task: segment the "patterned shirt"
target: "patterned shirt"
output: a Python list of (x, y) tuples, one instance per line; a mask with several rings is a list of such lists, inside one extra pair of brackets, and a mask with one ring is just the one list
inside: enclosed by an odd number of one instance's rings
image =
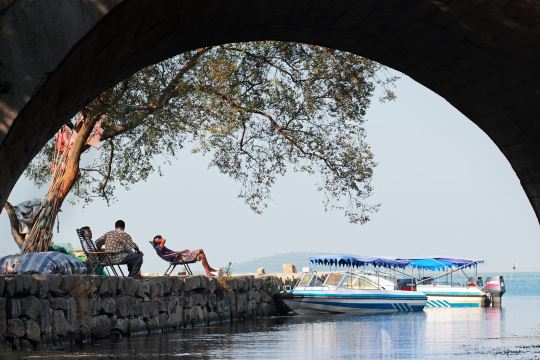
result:
[(112, 230), (108, 232), (98, 239), (96, 241), (96, 245), (99, 247), (105, 245), (105, 251), (108, 252), (119, 253), (115, 255), (108, 255), (112, 263), (119, 263), (130, 253), (136, 248), (138, 247), (132, 239), (130, 235), (123, 231)]

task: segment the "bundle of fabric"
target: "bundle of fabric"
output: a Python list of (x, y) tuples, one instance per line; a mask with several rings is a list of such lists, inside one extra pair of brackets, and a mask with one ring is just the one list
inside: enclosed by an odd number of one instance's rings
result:
[(19, 274), (82, 274), (86, 273), (86, 268), (84, 264), (79, 261), (76, 257), (55, 251), (49, 251), (48, 252), (21, 254), (23, 255), (11, 255), (0, 258), (0, 274), (8, 275)]

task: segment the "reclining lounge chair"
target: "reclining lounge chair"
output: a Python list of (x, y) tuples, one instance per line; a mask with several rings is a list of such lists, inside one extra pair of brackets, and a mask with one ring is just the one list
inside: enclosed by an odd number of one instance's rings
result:
[(170, 276), (177, 265), (183, 265), (187, 274), (192, 276), (193, 274), (189, 266), (189, 264), (196, 262), (198, 260), (189, 261), (191, 262), (186, 262), (182, 261), (182, 256), (181, 252), (176, 252), (171, 250), (166, 247), (161, 248), (158, 246), (156, 246), (151, 240), (150, 243), (156, 252), (159, 257), (165, 261), (168, 262), (169, 266), (164, 273), (165, 276)]
[(82, 248), (87, 258), (90, 274), (96, 274), (97, 269), (101, 267), (110, 275), (106, 267), (109, 267), (114, 275), (118, 277), (118, 273), (115, 268), (115, 264), (118, 268), (121, 275), (124, 276), (123, 272), (120, 266), (120, 264), (112, 263), (110, 259), (109, 255), (113, 255), (114, 253), (98, 251), (93, 241), (85, 237), (81, 229), (76, 229), (77, 234), (79, 238)]

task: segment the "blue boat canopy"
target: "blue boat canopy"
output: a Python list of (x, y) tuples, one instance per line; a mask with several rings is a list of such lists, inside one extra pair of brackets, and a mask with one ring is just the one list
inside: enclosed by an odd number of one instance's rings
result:
[(352, 267), (360, 267), (369, 266), (389, 268), (399, 268), (403, 269), (409, 267), (424, 270), (436, 271), (449, 270), (453, 268), (469, 268), (485, 261), (479, 260), (475, 260), (455, 258), (411, 258), (373, 257), (364, 257), (348, 255), (323, 255), (321, 256), (313, 256), (309, 258), (310, 262), (317, 265)]
[(445, 270), (449, 270), (453, 268), (468, 268), (473, 267), (480, 263), (485, 262), (481, 260), (475, 260), (455, 258), (416, 258), (414, 259), (400, 259), (403, 260), (409, 261), (409, 267), (416, 268), (422, 270), (427, 270), (434, 271), (438, 270), (442, 271)]
[(409, 262), (407, 261), (389, 257), (364, 257), (345, 255), (328, 255), (326, 256), (314, 256), (309, 258), (311, 263), (319, 265), (335, 266), (354, 267), (360, 267), (369, 266), (391, 268), (404, 268), (408, 266)]

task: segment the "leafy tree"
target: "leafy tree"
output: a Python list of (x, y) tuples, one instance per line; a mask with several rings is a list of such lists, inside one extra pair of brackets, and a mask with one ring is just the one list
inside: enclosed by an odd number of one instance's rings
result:
[[(72, 144), (61, 160), (62, 171), (51, 181), (51, 161), (58, 158), (53, 138), (27, 168), (26, 176), (40, 186), (51, 182), (46, 201), (52, 208), (41, 227), (24, 238), (13, 235), (25, 252), (45, 250), (52, 235), (52, 224), (66, 196), (73, 192), (72, 202), (81, 199), (87, 203), (98, 197), (112, 202), (117, 187), (126, 188), (156, 172), (161, 174), (162, 168), (185, 144), (191, 144), (194, 152), (200, 152), (211, 157), (210, 164), (242, 185), (239, 196), (258, 214), (264, 209), (276, 178), (290, 171), (321, 175), (319, 189), (325, 193), (324, 209), (340, 209), (352, 223), (365, 223), (378, 206), (365, 202), (372, 191), (371, 182), (374, 166), (373, 155), (365, 139), (364, 121), (366, 113), (378, 85), (384, 89), (383, 100), (393, 99), (393, 93), (389, 90), (396, 78), (387, 75), (383, 66), (370, 60), (345, 52), (305, 44), (273, 42), (253, 42), (209, 47), (187, 52), (141, 70), (103, 93), (83, 109), (68, 125), (78, 132)], [(101, 148), (95, 149), (86, 144), (97, 128), (96, 123), (103, 129)], [(11, 217), (13, 227), (17, 222)]]

